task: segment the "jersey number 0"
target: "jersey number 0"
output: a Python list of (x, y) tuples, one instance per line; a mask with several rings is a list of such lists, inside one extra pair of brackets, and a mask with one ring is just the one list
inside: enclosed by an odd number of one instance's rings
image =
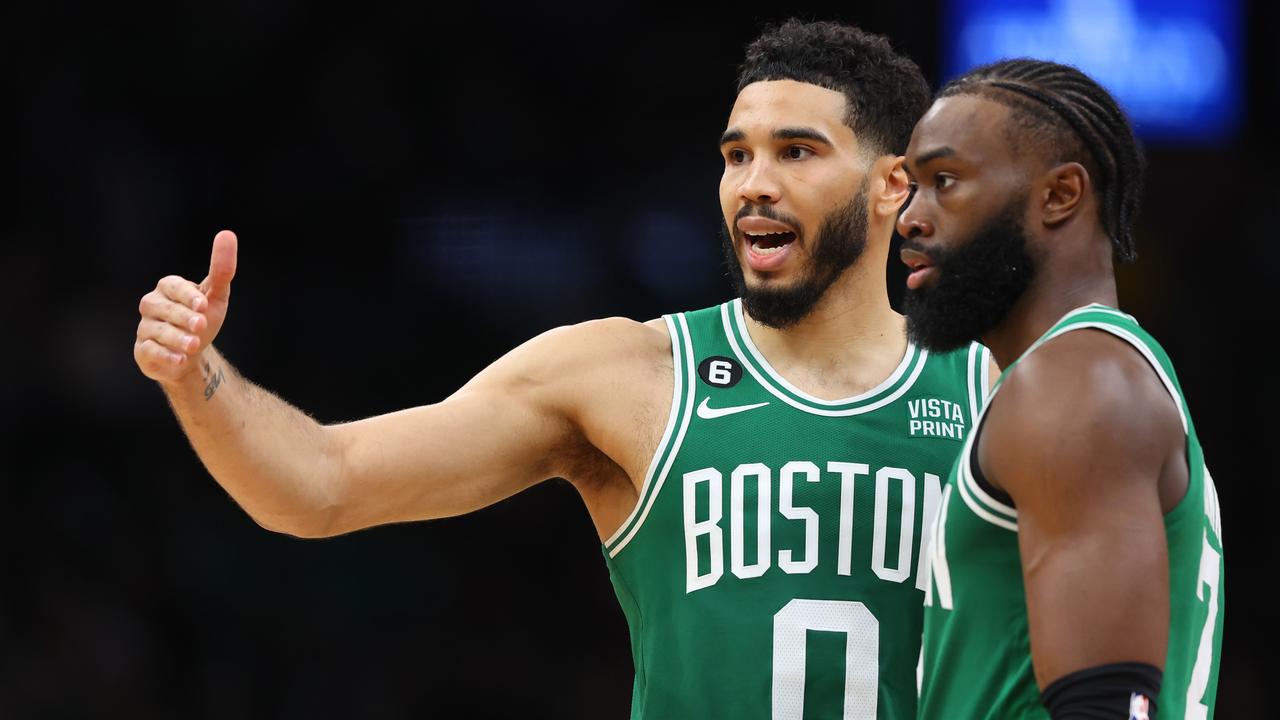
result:
[(879, 622), (863, 603), (851, 601), (793, 599), (774, 615), (772, 702), (772, 720), (802, 720), (804, 707), (807, 634), (809, 630), (845, 633), (845, 680), (843, 715), (844, 719), (875, 717), (877, 709), (879, 658)]

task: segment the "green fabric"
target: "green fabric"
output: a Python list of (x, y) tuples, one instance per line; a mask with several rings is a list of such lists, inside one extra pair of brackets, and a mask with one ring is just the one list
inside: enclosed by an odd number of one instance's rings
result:
[[(636, 675), (631, 718), (662, 720), (670, 718), (913, 718), (916, 711), (916, 669), (920, 646), (923, 582), (918, 576), (922, 531), (931, 525), (944, 477), (976, 415), (988, 353), (980, 346), (937, 356), (910, 346), (899, 369), (881, 386), (856, 398), (830, 402), (808, 397), (776, 377), (750, 344), (738, 300), (725, 305), (665, 318), (671, 333), (676, 376), (672, 418), (632, 517), (603, 547), (611, 578), (630, 627)], [(723, 381), (741, 375), (730, 388)]]
[[(970, 440), (949, 476), (929, 554), (931, 579), (925, 601), (924, 676), (920, 704), (920, 718), (1048, 718), (1041, 706), (1031, 658), (1024, 585), (1018, 545), (1016, 510), (985, 494), (974, 481), (969, 460), (972, 449)], [(1158, 707), (1160, 718), (1212, 718), (1215, 698), (1222, 636), (1224, 579), (1218, 498), (1173, 367), (1162, 347), (1130, 316), (1102, 305), (1090, 305), (1067, 314), (1022, 355), (1023, 359), (1050, 339), (1066, 332), (1087, 329), (1103, 330), (1127, 341), (1157, 369), (1178, 405), (1186, 426), (1189, 484), (1186, 496), (1164, 518), (1170, 566), (1170, 621), (1168, 650)], [(987, 403), (993, 402), (1001, 383), (1017, 365), (1016, 361), (1003, 373)], [(1134, 592), (1144, 592), (1144, 578), (1134, 578)]]

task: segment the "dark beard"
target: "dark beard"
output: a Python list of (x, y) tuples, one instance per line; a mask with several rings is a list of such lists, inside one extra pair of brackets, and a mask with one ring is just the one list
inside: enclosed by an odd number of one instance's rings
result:
[[(814, 240), (807, 273), (789, 286), (780, 287), (773, 283), (765, 283), (757, 287), (749, 287), (727, 228), (721, 227), (723, 253), (730, 277), (747, 313), (756, 321), (776, 329), (785, 329), (793, 326), (806, 317), (845, 270), (856, 262), (865, 248), (868, 219), (866, 204), (867, 185), (865, 181), (849, 204), (830, 213), (823, 221)], [(770, 206), (757, 206), (755, 215), (777, 219)], [(749, 205), (739, 216), (751, 214)]]
[(1012, 307), (1021, 297), (1035, 276), (1034, 264), (1028, 253), (1027, 238), (1022, 218), (1026, 195), (1013, 199), (999, 214), (976, 232), (971, 239), (950, 250), (926, 250), (924, 245), (908, 238), (902, 247), (926, 252), (938, 270), (932, 286), (906, 290), (903, 301), (909, 340), (931, 351), (942, 352), (958, 349), (980, 338), (1002, 322)]

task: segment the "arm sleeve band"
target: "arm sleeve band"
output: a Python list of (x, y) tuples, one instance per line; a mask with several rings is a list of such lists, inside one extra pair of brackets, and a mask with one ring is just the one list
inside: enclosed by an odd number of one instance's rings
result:
[(1041, 695), (1041, 700), (1053, 720), (1154, 720), (1156, 716), (1156, 700), (1162, 683), (1162, 671), (1151, 665), (1140, 663), (1115, 663), (1087, 668), (1061, 677), (1045, 688)]

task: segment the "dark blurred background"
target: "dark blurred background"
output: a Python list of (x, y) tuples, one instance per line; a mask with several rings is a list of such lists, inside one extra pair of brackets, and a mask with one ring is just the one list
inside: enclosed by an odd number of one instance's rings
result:
[[(0, 197), (0, 371), (4, 587), (0, 592), (0, 718), (364, 718), (455, 717), (620, 718), (628, 713), (632, 673), (626, 624), (613, 596), (595, 533), (573, 488), (557, 480), (466, 518), (374, 529), (326, 541), (300, 541), (258, 528), (203, 471), (155, 386), (136, 371), (131, 352), (139, 298), (167, 273), (203, 278), (214, 232), (232, 227), (242, 239), (235, 298), (218, 346), (246, 375), (325, 421), (339, 421), (440, 400), (504, 351), (546, 328), (612, 314), (644, 319), (724, 301), (730, 289), (718, 259), (718, 139), (733, 100), (734, 65), (763, 24), (790, 16), (844, 20), (887, 35), (937, 83), (946, 76), (950, 4), (923, 2), (659, 9), (637, 4), (340, 6), (282, 0), (230, 0), (137, 6), (52, 1), (1, 11), (4, 168), (12, 183)], [(1121, 302), (1164, 342), (1177, 366), (1221, 495), (1229, 571), (1218, 717), (1261, 717), (1275, 623), (1269, 616), (1267, 504), (1273, 472), (1256, 453), (1275, 441), (1277, 386), (1258, 359), (1276, 308), (1269, 271), (1277, 260), (1274, 114), (1279, 92), (1275, 11), (1261, 1), (1239, 5), (1238, 116), (1211, 139), (1152, 139), (1138, 262), (1121, 273)]]

